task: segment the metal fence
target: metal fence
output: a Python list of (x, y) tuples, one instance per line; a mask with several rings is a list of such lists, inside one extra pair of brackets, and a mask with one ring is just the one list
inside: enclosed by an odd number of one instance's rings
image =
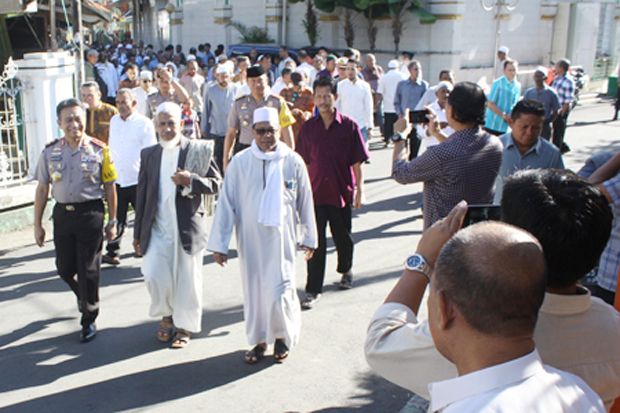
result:
[(616, 59), (609, 57), (600, 57), (595, 59), (593, 71), (591, 78), (593, 80), (597, 80), (606, 79), (610, 75), (615, 75), (616, 63)]
[(27, 181), (27, 177), (28, 167), (26, 141), (20, 113), (21, 111), (20, 92), (22, 88), (21, 82), (15, 78), (18, 69), (11, 57), (5, 66), (0, 76), (0, 187), (4, 187), (21, 184)]

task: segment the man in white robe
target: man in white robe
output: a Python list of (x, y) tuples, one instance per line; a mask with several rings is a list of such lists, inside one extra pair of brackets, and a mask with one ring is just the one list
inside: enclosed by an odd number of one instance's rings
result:
[(233, 229), (235, 228), (243, 281), (244, 299), (244, 314), (248, 341), (253, 348), (245, 354), (245, 361), (251, 365), (262, 359), (268, 344), (274, 343), (274, 358), (279, 362), (286, 358), (289, 351), (298, 341), (301, 324), (300, 303), (296, 293), (295, 270), (295, 257), (298, 246), (304, 249), (306, 260), (310, 258), (317, 245), (317, 237), (312, 192), (305, 164), (301, 157), (280, 141), (280, 128), (278, 111), (270, 106), (255, 109), (253, 116), (253, 128), (254, 140), (249, 148), (237, 154), (228, 166), (207, 249), (213, 252), (215, 261), (222, 266), (227, 262), (228, 248)]
[[(212, 155), (212, 141), (192, 141), (182, 136), (181, 108), (173, 102), (165, 102), (158, 106), (155, 119), (155, 126), (160, 139), (159, 144), (145, 148), (141, 153), (141, 163), (136, 194), (136, 212), (134, 232), (134, 247), (137, 254), (143, 254), (142, 272), (151, 298), (150, 316), (162, 317), (157, 333), (157, 338), (164, 343), (172, 340), (171, 348), (184, 348), (189, 342), (190, 334), (200, 332), (202, 312), (202, 261), (207, 238), (203, 195), (217, 192), (220, 180)], [(192, 162), (198, 156), (202, 162)]]

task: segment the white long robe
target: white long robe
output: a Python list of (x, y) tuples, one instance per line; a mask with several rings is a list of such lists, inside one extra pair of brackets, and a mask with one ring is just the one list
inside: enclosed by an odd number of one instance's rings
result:
[(176, 187), (171, 178), (177, 168), (179, 153), (179, 146), (172, 149), (163, 149), (162, 153), (157, 210), (148, 247), (143, 259), (142, 271), (151, 299), (150, 316), (157, 317), (172, 316), (175, 327), (195, 333), (200, 332), (201, 328), (202, 306), (202, 268), (203, 250), (191, 255), (184, 250), (180, 241), (175, 205)]
[(207, 248), (210, 251), (228, 254), (228, 248), (234, 226), (236, 232), (244, 294), (244, 315), (248, 342), (251, 346), (261, 343), (271, 344), (278, 338), (284, 339), (288, 347), (292, 348), (298, 341), (301, 325), (301, 314), (295, 279), (295, 256), (299, 245), (317, 248), (317, 237), (312, 192), (305, 164), (300, 156), (292, 151), (283, 160), (284, 188), (284, 223), (282, 228), (268, 227), (258, 223), (259, 206), (267, 175), (268, 161), (258, 160), (249, 149), (235, 155), (228, 167), (216, 209), (216, 213)]

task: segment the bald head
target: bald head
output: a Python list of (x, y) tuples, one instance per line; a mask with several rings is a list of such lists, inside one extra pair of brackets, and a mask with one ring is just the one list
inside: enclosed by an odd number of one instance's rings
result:
[(451, 301), (472, 328), (483, 334), (510, 337), (533, 333), (539, 309), (543, 301), (545, 288), (545, 266), (542, 248), (537, 240), (527, 232), (507, 224), (489, 221), (468, 227), (458, 232), (443, 248), (437, 261), (432, 287), (436, 291), (443, 293), (447, 300)]

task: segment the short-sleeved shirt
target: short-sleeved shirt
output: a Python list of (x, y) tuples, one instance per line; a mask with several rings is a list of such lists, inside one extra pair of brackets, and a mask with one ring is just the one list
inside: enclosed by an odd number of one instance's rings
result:
[(611, 203), (614, 219), (613, 217), (612, 230), (608, 242), (601, 256), (597, 273), (597, 284), (601, 287), (609, 291), (616, 291), (618, 279), (618, 270), (620, 266), (620, 173), (614, 177), (604, 182), (603, 185), (611, 197)]
[(52, 184), (52, 196), (58, 203), (80, 203), (103, 198), (104, 192), (103, 183), (114, 182), (117, 178), (117, 173), (109, 153), (108, 146), (97, 139), (85, 136), (76, 149), (72, 149), (64, 138), (55, 141), (47, 145), (40, 157), (35, 172), (34, 179), (42, 183)]
[(280, 126), (282, 129), (294, 124), (295, 120), (285, 101), (282, 97), (274, 95), (266, 95), (262, 101), (256, 101), (252, 95), (245, 95), (236, 99), (233, 104), (228, 116), (228, 127), (233, 128), (239, 131), (239, 143), (246, 145), (250, 145), (253, 139), (252, 129), (253, 115), (255, 109), (266, 106), (276, 108), (279, 113)]
[(168, 96), (162, 95), (159, 91), (152, 94), (147, 97), (148, 117), (152, 119), (154, 118), (158, 107), (161, 103), (168, 102), (172, 102), (181, 105), (181, 101), (178, 96), (173, 90)]
[(560, 169), (564, 169), (564, 165), (561, 153), (555, 145), (542, 138), (538, 138), (538, 140), (525, 154), (521, 154), (519, 149), (515, 143), (511, 133), (507, 133), (499, 137), (503, 147), (502, 161), (499, 174), (496, 181), (495, 196), (495, 202), (500, 203), (504, 180), (519, 170), (530, 169), (546, 169), (551, 168)]
[[(501, 111), (507, 114), (511, 113), (513, 108), (519, 100), (521, 89), (520, 83), (515, 78), (511, 83), (504, 75), (498, 79), (494, 81), (489, 95), (488, 100), (493, 102)], [(489, 109), (487, 107), (486, 114), (486, 118), (485, 127), (492, 130), (500, 132), (506, 132), (508, 129), (508, 124), (498, 115)]]
[(101, 102), (99, 108), (93, 110), (91, 109), (87, 109), (87, 119), (85, 133), (89, 136), (91, 136), (107, 144), (109, 140), (109, 136), (110, 120), (114, 115), (118, 114), (118, 110), (113, 106), (103, 102)]
[(559, 99), (557, 93), (551, 88), (545, 84), (542, 85), (545, 86), (541, 89), (534, 87), (528, 89), (524, 94), (523, 98), (525, 99), (538, 101), (538, 102), (542, 103), (545, 109), (545, 122), (550, 122), (553, 118), (554, 114), (560, 109)]
[(334, 120), (326, 130), (321, 116), (317, 115), (304, 123), (298, 136), (296, 150), (303, 158), (307, 166), (312, 186), (315, 205), (329, 205), (341, 208), (352, 203), (355, 184), (353, 165), (363, 162), (369, 157), (359, 126), (351, 119), (335, 110)]
[(556, 76), (552, 83), (552, 87), (557, 93), (559, 100), (560, 105), (569, 104), (574, 100), (574, 92), (575, 88), (574, 81), (571, 77), (567, 76)]
[(428, 228), (436, 221), (446, 216), (456, 204), (462, 200), (466, 200), (470, 204), (487, 204), (493, 202), (495, 181), (499, 172), (502, 158), (502, 145), (498, 138), (482, 131), (478, 127), (455, 132), (445, 141), (429, 148), (421, 155), (410, 161), (398, 160), (393, 163), (392, 176), (396, 181), (404, 184), (418, 182), (424, 182), (423, 196), (424, 208), (424, 228)]

